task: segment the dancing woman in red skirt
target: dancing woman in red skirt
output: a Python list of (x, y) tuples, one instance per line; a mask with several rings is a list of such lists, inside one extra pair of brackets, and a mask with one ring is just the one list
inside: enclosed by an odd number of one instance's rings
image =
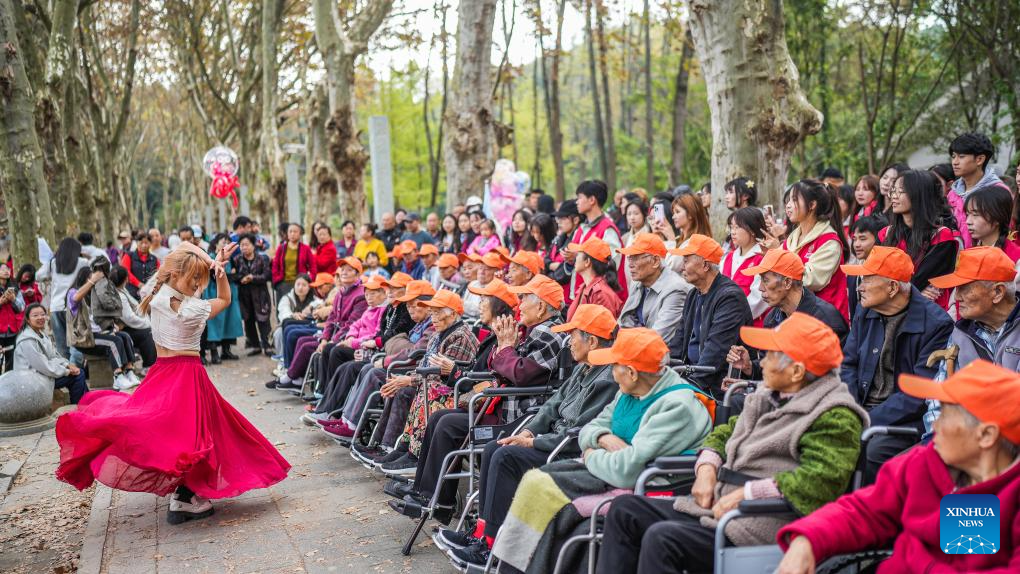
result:
[[(212, 499), (233, 497), (251, 489), (268, 487), (284, 479), (291, 467), (266, 438), (218, 393), (201, 363), (199, 352), (200, 340), (206, 321), (230, 306), (231, 294), (222, 265), (236, 248), (236, 243), (223, 247), (215, 260), (198, 248), (186, 242), (168, 256), (156, 276), (152, 292), (139, 306), (140, 312), (149, 313), (158, 359), (133, 395), (104, 390), (87, 393), (80, 402), (77, 410), (60, 416), (55, 425), (61, 460), (56, 472), (57, 478), (83, 490), (96, 480), (119, 490), (152, 493), (161, 496), (172, 493), (167, 520), (174, 525), (213, 514)], [(216, 277), (217, 298), (205, 301), (196, 296), (209, 280), (211, 269)]]

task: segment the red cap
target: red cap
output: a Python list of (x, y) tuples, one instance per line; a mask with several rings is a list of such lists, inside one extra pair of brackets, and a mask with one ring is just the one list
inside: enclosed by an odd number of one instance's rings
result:
[(576, 330), (580, 330), (603, 339), (610, 339), (617, 326), (617, 321), (609, 311), (603, 306), (591, 304), (581, 304), (576, 309), (570, 321), (561, 325), (553, 326), (550, 330), (555, 333), (561, 333)]
[(838, 337), (832, 329), (819, 320), (804, 313), (796, 312), (773, 329), (741, 327), (740, 334), (741, 338), (746, 344), (759, 350), (783, 352), (795, 361), (804, 363), (807, 370), (817, 376), (822, 376), (840, 366), (844, 358)]
[(985, 423), (998, 425), (1002, 435), (1014, 443), (1020, 443), (1020, 402), (1014, 399), (1020, 395), (1020, 374), (982, 359), (976, 359), (941, 383), (922, 377), (906, 374), (900, 375), (898, 383), (904, 393), (921, 399), (934, 399), (941, 402), (960, 405), (979, 420)]
[(638, 233), (629, 247), (622, 248), (617, 251), (625, 255), (632, 255), (649, 254), (664, 258), (667, 254), (667, 250), (663, 241), (659, 236), (653, 233)]
[(656, 373), (663, 367), (663, 359), (668, 355), (669, 350), (662, 338), (656, 331), (646, 328), (630, 328), (620, 330), (612, 346), (607, 349), (597, 349), (589, 352), (587, 360), (591, 365), (607, 365), (618, 364), (631, 367), (640, 372)]
[(701, 234), (693, 234), (683, 247), (669, 250), (670, 253), (681, 256), (696, 255), (703, 257), (706, 261), (716, 264), (721, 262), (723, 255), (722, 247), (712, 238)]
[(764, 257), (758, 265), (747, 268), (741, 271), (745, 275), (749, 276), (762, 274), (771, 271), (798, 281), (802, 281), (805, 268), (803, 262), (799, 256), (792, 252), (781, 249), (771, 249), (766, 253)]
[(863, 276), (878, 275), (896, 281), (909, 282), (912, 278), (914, 271), (913, 262), (907, 253), (895, 247), (877, 245), (872, 250), (867, 259), (861, 265), (840, 265), (846, 275)]
[(1000, 247), (981, 246), (963, 250), (959, 254), (954, 273), (930, 279), (930, 284), (941, 289), (951, 289), (975, 281), (1012, 282), (1016, 276), (1016, 270), (1013, 262)]

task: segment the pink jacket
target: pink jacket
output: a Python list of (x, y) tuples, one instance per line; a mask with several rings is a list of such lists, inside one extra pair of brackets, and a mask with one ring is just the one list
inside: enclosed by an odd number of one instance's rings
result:
[(336, 295), (331, 312), (327, 318), (322, 340), (330, 340), (334, 342), (341, 340), (351, 324), (365, 312), (367, 305), (364, 295), (364, 287), (359, 279), (355, 284), (342, 290)]
[(468, 253), (481, 256), (486, 254), (490, 251), (500, 246), (500, 241), (497, 235), (493, 234), (486, 241), (486, 238), (480, 235), (474, 239), (468, 249)]
[[(929, 573), (974, 572), (995, 573), (1020, 572), (1020, 464), (1015, 464), (998, 477), (978, 484), (957, 489), (947, 467), (935, 450), (932, 443), (925, 447), (917, 447), (886, 462), (879, 471), (875, 484), (847, 495), (780, 529), (776, 537), (784, 552), (793, 536), (802, 535), (810, 541), (817, 563), (835, 555), (893, 546), (893, 555), (879, 566), (878, 573), (922, 572)], [(1001, 549), (995, 554), (946, 554), (940, 550), (939, 528), (941, 498), (950, 494), (995, 494), (1000, 502)]]
[(382, 316), (386, 309), (386, 304), (368, 308), (360, 318), (348, 327), (346, 338), (353, 338), (351, 349), (359, 349), (362, 341), (373, 340), (378, 331)]

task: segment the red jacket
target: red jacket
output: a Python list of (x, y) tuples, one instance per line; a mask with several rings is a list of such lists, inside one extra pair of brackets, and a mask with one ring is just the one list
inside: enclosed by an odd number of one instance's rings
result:
[[(310, 247), (304, 243), (298, 243), (297, 274), (305, 273), (314, 280), (317, 271), (315, 259)], [(284, 280), (285, 274), (284, 266), (285, 262), (285, 257), (288, 243), (284, 242), (277, 246), (272, 262), (272, 283), (275, 285)]]
[[(327, 273), (334, 274), (337, 268), (337, 251), (334, 243), (331, 241), (327, 243), (319, 245), (315, 253), (315, 261), (316, 273)], [(313, 282), (316, 278), (312, 275)]]
[(618, 318), (623, 305), (623, 303), (615, 292), (611, 289), (606, 281), (603, 277), (597, 277), (591, 285), (584, 285), (578, 295), (571, 303), (568, 309), (567, 320), (571, 320), (578, 306), (582, 304), (593, 304), (602, 306), (611, 312), (614, 318)]
[[(878, 573), (923, 572), (927, 573), (974, 572), (997, 573), (1020, 572), (1020, 464), (1015, 464), (998, 477), (975, 485), (957, 489), (947, 467), (935, 450), (932, 443), (925, 447), (917, 447), (886, 462), (879, 471), (875, 484), (847, 495), (780, 529), (776, 537), (785, 552), (793, 535), (803, 535), (809, 540), (817, 563), (835, 555), (893, 546), (893, 555), (879, 566)], [(947, 554), (941, 551), (939, 533), (941, 498), (950, 494), (995, 494), (1000, 500), (1000, 551), (994, 554)]]

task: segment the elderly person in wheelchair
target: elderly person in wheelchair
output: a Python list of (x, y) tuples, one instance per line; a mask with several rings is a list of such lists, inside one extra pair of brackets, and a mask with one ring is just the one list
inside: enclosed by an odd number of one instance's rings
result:
[[(968, 572), (1003, 573), (1020, 571), (1020, 467), (1017, 448), (1020, 443), (1020, 410), (1016, 399), (1020, 396), (1020, 374), (979, 358), (941, 383), (920, 377), (901, 374), (899, 387), (910, 396), (941, 401), (942, 410), (934, 425), (934, 440), (926, 446), (918, 446), (882, 465), (874, 484), (851, 493), (782, 528), (776, 537), (786, 553), (777, 572), (786, 574), (813, 573), (816, 563), (835, 555), (892, 547), (891, 556), (879, 565), (878, 572)], [(945, 542), (939, 523), (946, 518), (944, 496), (949, 495), (992, 495), (1000, 502), (993, 519), (1002, 538), (995, 545), (977, 533)]]
[(490, 442), (486, 445), (481, 461), (480, 480), (480, 521), (484, 523), (484, 539), (474, 538), (471, 533), (448, 529), (440, 530), (438, 543), (450, 549), (456, 559), (468, 564), (484, 565), (492, 543), (510, 507), (514, 492), (525, 472), (544, 465), (557, 451), (566, 456), (575, 457), (581, 454), (575, 443), (576, 429), (592, 421), (614, 397), (618, 389), (610, 365), (592, 365), (587, 361), (590, 351), (610, 346), (617, 326), (616, 320), (606, 308), (598, 305), (584, 304), (577, 306), (571, 322), (551, 328), (553, 332), (569, 333), (569, 349), (576, 366), (571, 374), (519, 433)]
[[(507, 294), (522, 295), (519, 306), (521, 320), (525, 333), (521, 335), (518, 324), (510, 314), (493, 318), (491, 327), (496, 337), (496, 344), (483, 370), (492, 370), (498, 383), (508, 386), (544, 388), (555, 371), (563, 345), (562, 336), (552, 331), (560, 322), (559, 311), (563, 304), (562, 286), (540, 274), (521, 287), (507, 287), (502, 281), (494, 280), (483, 288), (472, 287), (481, 296), (499, 296), (505, 290)], [(414, 485), (398, 488), (396, 484), (387, 485), (386, 493), (404, 497), (404, 501), (391, 501), (391, 507), (412, 518), (421, 517), (421, 504), (435, 492), (446, 454), (460, 447), (468, 433), (469, 421), (466, 409), (451, 403), (447, 408), (433, 412), (428, 423), (420, 462), (416, 471)], [(512, 397), (502, 400), (498, 417), (490, 417), (487, 423), (510, 422), (521, 417), (529, 399), (525, 397)], [(446, 484), (435, 517), (444, 522), (451, 516), (456, 483)]]
[(676, 371), (663, 366), (670, 351), (659, 334), (648, 328), (621, 329), (612, 348), (589, 351), (588, 362), (593, 365), (613, 365), (613, 375), (620, 389), (613, 401), (591, 422), (582, 428), (578, 441), (583, 454), (581, 460), (557, 461), (526, 473), (516, 491), (509, 513), (493, 545), (493, 555), (500, 560), (500, 571), (551, 572), (559, 548), (576, 528), (582, 527), (596, 505), (631, 488), (648, 463), (662, 456), (679, 454), (700, 445), (711, 429), (714, 402), (697, 387), (685, 382)]
[[(695, 481), (691, 495), (672, 500), (627, 496), (614, 500), (606, 519), (598, 573), (705, 572), (713, 570), (715, 529), (720, 518), (744, 500), (783, 498), (799, 513), (807, 514), (840, 495), (848, 486), (859, 454), (861, 430), (868, 425), (868, 416), (840, 382), (837, 370), (843, 358), (837, 335), (820, 320), (796, 312), (774, 329), (741, 328), (741, 338), (749, 346), (768, 352), (762, 362), (764, 384), (746, 399), (742, 414), (717, 427), (705, 441), (695, 464)], [(787, 520), (773, 516), (756, 516), (728, 523), (724, 534), (729, 542), (738, 546), (770, 544)]]

